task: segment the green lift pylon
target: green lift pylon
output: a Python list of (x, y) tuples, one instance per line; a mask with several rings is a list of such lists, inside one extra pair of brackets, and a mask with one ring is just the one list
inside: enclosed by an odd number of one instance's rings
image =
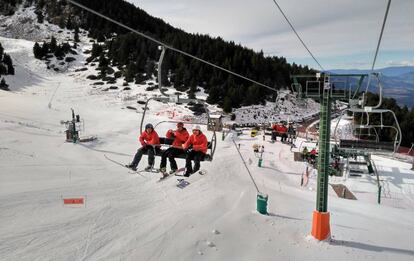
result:
[(319, 137), (318, 167), (317, 186), (317, 196), (316, 209), (313, 213), (312, 236), (319, 240), (326, 240), (330, 235), (330, 215), (327, 209), (328, 202), (329, 170), (330, 146), (330, 139), (331, 105), (332, 101), (331, 88), (329, 81), (329, 77), (325, 76), (323, 80), (323, 86), (321, 95), (320, 110)]
[(330, 93), (330, 89), (329, 82), (324, 82), (324, 85), (322, 95), (322, 99), (320, 105), (320, 112), (319, 135), (319, 141), (318, 164), (318, 179), (317, 202), (317, 210), (320, 212), (327, 212), (327, 203), (328, 181), (330, 149), (330, 136), (331, 106), (331, 102), (332, 98)]
[(324, 240), (330, 237), (330, 215), (327, 208), (328, 203), (330, 152), (330, 137), (332, 101), (335, 99), (341, 99), (345, 98), (346, 94), (345, 90), (333, 90), (329, 75), (327, 74), (318, 74), (316, 76), (302, 75), (293, 76), (295, 83), (300, 85), (296, 78), (317, 78), (314, 80), (306, 81), (306, 97), (309, 97), (320, 100), (320, 112), (319, 135), (318, 169), (317, 186), (317, 190), (316, 209), (313, 213), (313, 219), (311, 235), (318, 240)]

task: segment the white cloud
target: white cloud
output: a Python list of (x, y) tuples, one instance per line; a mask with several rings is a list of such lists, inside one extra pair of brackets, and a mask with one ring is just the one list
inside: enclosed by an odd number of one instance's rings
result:
[[(231, 40), (251, 48), (293, 59), (303, 59), (310, 56), (300, 43), (274, 4), (272, 0), (228, 0), (224, 1), (212, 0), (129, 0), (152, 15), (163, 19), (172, 25), (189, 32), (208, 34), (212, 36), (220, 36), (226, 40)], [(339, 56), (353, 55), (364, 53), (368, 64), (372, 61), (388, 0), (314, 0), (310, 1), (296, 0), (278, 0), (279, 4), (294, 25), (305, 42), (325, 67), (331, 67), (327, 60)], [(414, 9), (414, 1), (408, 0), (393, 0), (384, 33), (381, 51), (412, 51), (414, 44), (413, 30), (414, 26), (414, 17), (411, 13)]]
[(414, 66), (414, 60), (410, 60), (394, 61), (391, 60), (384, 63), (388, 66)]

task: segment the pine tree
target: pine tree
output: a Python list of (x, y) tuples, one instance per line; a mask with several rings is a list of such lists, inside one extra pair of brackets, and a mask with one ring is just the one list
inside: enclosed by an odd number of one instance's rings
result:
[(63, 53), (66, 54), (70, 52), (71, 51), (71, 47), (69, 43), (67, 41), (65, 44), (64, 42), (61, 46)]
[(49, 44), (45, 42), (44, 42), (41, 47), (42, 51), (41, 50), (42, 56), (42, 57), (46, 56), (50, 51), (49, 46)]
[(7, 67), (4, 63), (0, 62), (0, 76), (2, 75), (6, 75), (8, 71)]
[(74, 41), (75, 43), (79, 43), (80, 42), (79, 33), (79, 27), (77, 26), (75, 26), (74, 33)]
[(42, 49), (38, 43), (37, 42), (34, 44), (33, 51), (35, 58), (40, 59), (42, 59), (44, 56)]
[(15, 70), (13, 65), (9, 65), (11, 66), (8, 66), (8, 74), (11, 75), (15, 75)]
[(5, 90), (9, 90), (8, 85), (3, 77), (2, 80), (0, 82), (0, 89)]
[(3, 58), (3, 62), (7, 67), (8, 73), (6, 74), (14, 75), (14, 69), (11, 57), (7, 54), (5, 52)]
[(147, 61), (145, 67), (145, 72), (148, 78), (152, 77), (151, 76), (156, 74), (155, 66), (155, 62), (150, 60), (151, 59), (147, 59)]
[(68, 30), (72, 30), (73, 29), (73, 25), (71, 16), (70, 15), (67, 19), (66, 23), (66, 27)]
[(37, 22), (39, 23), (43, 23), (44, 21), (44, 17), (43, 13), (41, 9), (37, 9), (36, 8), (35, 13), (37, 16)]
[(3, 56), (4, 52), (4, 48), (2, 46), (0, 42), (0, 61), (2, 61)]
[(106, 75), (106, 72), (108, 68), (109, 62), (107, 58), (106, 58), (104, 53), (103, 52), (100, 54), (99, 61), (99, 68), (101, 71), (101, 73), (102, 75)]
[(125, 81), (130, 82), (132, 82), (135, 76), (137, 71), (136, 68), (136, 67), (133, 62), (131, 63), (129, 63), (126, 68), (124, 73), (125, 79)]
[(66, 25), (66, 22), (64, 16), (61, 16), (59, 20), (58, 25), (61, 29), (64, 29)]
[(100, 31), (98, 34), (97, 38), (97, 42), (104, 42), (105, 40), (105, 38), (104, 34)]
[(51, 40), (49, 46), (49, 51), (54, 53), (57, 47), (57, 41), (55, 37), (53, 36), (52, 35)]
[(220, 100), (220, 88), (215, 86), (210, 88), (208, 93), (207, 102), (211, 104), (215, 104), (219, 102)]
[(94, 58), (99, 57), (103, 51), (103, 47), (101, 45), (97, 44), (93, 44), (91, 53), (91, 57)]
[(232, 111), (232, 102), (229, 97), (225, 97), (223, 107), (223, 111), (227, 113), (233, 112)]
[(56, 47), (54, 53), (55, 56), (59, 58), (63, 58), (65, 55), (64, 51), (63, 50), (62, 45), (61, 47), (60, 45)]
[(188, 97), (191, 99), (196, 99), (196, 95), (195, 94), (197, 90), (197, 84), (195, 79), (192, 79), (190, 84), (190, 88), (188, 92)]

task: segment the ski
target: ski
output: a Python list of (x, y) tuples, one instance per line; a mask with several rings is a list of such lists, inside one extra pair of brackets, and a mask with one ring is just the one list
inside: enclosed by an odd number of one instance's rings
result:
[[(195, 173), (198, 173), (200, 175), (204, 175), (208, 172), (204, 170), (200, 170)], [(187, 177), (183, 174), (177, 174), (179, 173), (175, 174), (175, 176), (183, 177)], [(194, 173), (189, 176), (196, 174)]]
[(176, 186), (181, 189), (183, 189), (189, 185), (191, 183), (184, 179), (176, 179), (178, 180), (178, 184)]
[(144, 176), (139, 172), (143, 172), (141, 171), (135, 171), (129, 168), (122, 163), (112, 159), (105, 154), (104, 153), (104, 157), (108, 160), (112, 162), (113, 162), (113, 163), (128, 169), (129, 170), (131, 171), (128, 173), (135, 174), (139, 174), (141, 176), (146, 177)]
[[(183, 178), (179, 178), (177, 179), (178, 183), (176, 186), (181, 189), (183, 189), (192, 183), (193, 183), (199, 180), (201, 177), (202, 176), (207, 174), (207, 171), (205, 170), (200, 170), (196, 172), (197, 173), (200, 175), (194, 175), (195, 173), (194, 173), (188, 177), (183, 176)], [(190, 179), (191, 181), (191, 182), (189, 181)], [(193, 180), (194, 179), (196, 180)]]
[(165, 180), (169, 178), (170, 177), (175, 176), (177, 175), (178, 177), (178, 173), (186, 171), (185, 170), (185, 168), (180, 168), (178, 169), (174, 172), (173, 173), (169, 173), (169, 174), (165, 172), (166, 173), (161, 172), (163, 176), (159, 178), (160, 179), (156, 182), (160, 182)]

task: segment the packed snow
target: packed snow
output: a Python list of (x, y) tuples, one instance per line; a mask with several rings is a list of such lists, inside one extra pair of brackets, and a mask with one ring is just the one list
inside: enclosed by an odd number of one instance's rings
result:
[[(147, 92), (143, 86), (135, 86), (130, 91), (114, 90), (103, 91), (84, 78), (87, 72), (74, 71), (81, 66), (82, 54), (78, 58), (80, 64), (68, 68), (68, 72), (55, 72), (47, 69), (43, 63), (33, 58), (32, 49), (34, 42), (0, 37), (1, 42), (16, 64), (16, 76), (6, 76), (12, 92), (0, 91), (0, 136), (0, 222), (0, 260), (317, 260), (412, 260), (414, 256), (412, 237), (414, 230), (414, 175), (410, 164), (378, 156), (373, 156), (384, 190), (381, 205), (376, 203), (377, 185), (373, 177), (364, 172), (360, 177), (333, 177), (331, 184), (343, 184), (356, 195), (357, 200), (347, 200), (338, 197), (331, 187), (329, 191), (329, 210), (331, 214), (331, 239), (321, 242), (315, 241), (310, 235), (312, 216), (316, 203), (316, 172), (312, 171), (308, 185), (300, 186), (305, 164), (294, 160), (290, 146), (279, 142), (271, 144), (268, 136), (251, 137), (247, 130), (240, 137), (230, 131), (223, 141), (219, 132), (216, 152), (212, 162), (202, 162), (201, 168), (207, 172), (204, 176), (195, 174), (189, 178), (190, 185), (183, 189), (178, 188), (175, 176), (159, 183), (160, 174), (145, 172), (135, 173), (106, 159), (104, 155), (123, 164), (130, 162), (137, 148), (142, 109), (136, 101), (159, 95), (157, 91)], [(152, 102), (144, 122), (155, 124), (164, 120), (180, 120), (193, 117), (191, 111), (183, 105)], [(71, 120), (71, 107), (85, 123), (80, 136), (95, 136), (97, 140), (87, 143), (66, 142), (64, 121)], [(260, 191), (268, 195), (268, 216), (256, 212), (256, 189), (244, 165), (244, 160)], [(258, 155), (252, 150), (255, 144), (264, 147), (262, 167), (258, 167)], [(63, 200), (68, 198), (82, 198), (85, 203), (78, 206), (65, 205)], [(156, 130), (161, 136), (175, 125), (171, 123), (159, 124)], [(148, 164), (144, 156), (137, 169), (141, 170)], [(211, 139), (212, 133), (203, 126), (203, 132)], [(239, 147), (243, 160), (239, 156), (235, 146)], [(178, 160), (179, 167), (184, 166), (184, 160)], [(303, 140), (297, 139), (297, 147), (301, 146)], [(185, 123), (189, 130), (193, 127), (190, 123)], [(219, 110), (214, 106), (210, 106), (210, 110)], [(156, 157), (156, 167), (161, 160)], [(134, 105), (137, 110), (127, 108)]]

